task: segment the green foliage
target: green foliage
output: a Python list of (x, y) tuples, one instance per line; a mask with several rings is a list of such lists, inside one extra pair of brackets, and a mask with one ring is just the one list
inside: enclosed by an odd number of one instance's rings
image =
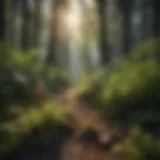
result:
[(63, 90), (68, 84), (68, 78), (64, 71), (62, 71), (57, 68), (53, 66), (47, 66), (44, 68), (40, 67), (42, 66), (35, 61), (37, 61), (38, 51), (34, 50), (26, 51), (28, 52), (21, 53), (15, 50), (10, 46), (6, 43), (2, 42), (4, 43), (0, 43), (0, 83), (0, 105), (1, 107), (10, 105), (11, 104), (15, 103), (15, 104), (19, 103), (22, 104), (26, 103), (30, 103), (33, 98), (33, 94), (35, 86), (39, 81), (39, 80), (43, 80), (44, 84), (52, 91), (55, 92), (59, 92)]
[[(105, 79), (103, 83), (103, 87), (100, 91), (103, 109), (102, 109), (106, 116), (115, 117), (120, 115), (124, 117), (129, 118), (132, 113), (143, 110), (145, 115), (145, 111), (156, 112), (159, 110), (160, 98), (159, 100), (160, 84), (160, 66), (158, 62), (158, 58), (156, 55), (158, 52), (158, 45), (157, 47), (158, 40), (150, 41), (142, 45), (127, 58), (120, 60), (117, 64), (118, 67)], [(136, 116), (135, 119), (136, 121)]]
[(17, 69), (31, 70), (32, 67), (32, 70), (39, 67), (36, 66), (39, 64), (35, 63), (35, 62), (37, 54), (37, 51), (35, 50), (28, 51), (25, 53), (21, 53), (13, 49), (8, 43), (4, 42), (0, 44), (0, 64), (2, 68), (2, 66), (5, 67), (12, 67), (10, 68), (14, 67), (12, 68)]
[(93, 92), (93, 91), (96, 87), (100, 85), (100, 77), (106, 73), (106, 68), (102, 68), (100, 69), (90, 73), (86, 73), (86, 75), (85, 79), (83, 79), (80, 85), (76, 86), (75, 86), (77, 94), (80, 96), (84, 94), (90, 93)]
[(125, 154), (126, 158), (126, 160), (151, 160), (149, 159), (159, 160), (160, 158), (160, 139), (156, 138), (155, 138), (149, 134), (148, 134), (144, 132), (139, 128), (137, 127), (133, 127), (130, 131), (129, 135), (122, 143), (117, 145), (113, 148), (112, 152), (121, 152)]
[(0, 112), (0, 156), (9, 152), (17, 148), (22, 144), (23, 144), (27, 136), (32, 143), (36, 137), (31, 137), (33, 132), (37, 131), (38, 137), (40, 138), (36, 141), (42, 144), (45, 138), (51, 139), (50, 131), (53, 134), (58, 134), (60, 131), (56, 128), (60, 125), (70, 127), (71, 123), (68, 120), (68, 115), (70, 112), (69, 107), (64, 106), (55, 100), (51, 100), (46, 101), (40, 106), (33, 105), (33, 101), (35, 100), (34, 94), (35, 88), (38, 82), (42, 80), (47, 89), (48, 88), (47, 92), (51, 91), (55, 93), (63, 90), (68, 84), (68, 78), (65, 71), (58, 70), (55, 66), (47, 66), (47, 65), (43, 68), (37, 61), (38, 52), (36, 50), (32, 50), (22, 53), (15, 50), (10, 46), (6, 43), (2, 42), (4, 43), (0, 43)]
[(60, 93), (69, 86), (69, 80), (66, 70), (63, 70), (56, 67), (50, 66), (46, 66), (41, 73), (41, 76), (43, 79), (48, 88), (51, 92), (59, 94)]
[[(159, 64), (155, 61), (151, 59), (144, 62), (128, 62), (130, 63), (123, 62), (120, 67), (119, 65), (118, 71), (113, 71), (110, 75), (106, 80), (106, 82), (102, 90), (102, 100), (105, 105), (106, 113), (108, 110), (108, 114), (112, 114), (117, 108), (117, 113), (123, 110), (125, 110), (129, 107), (133, 107), (134, 102), (135, 104), (133, 110), (137, 107), (145, 107), (143, 103), (141, 102), (146, 98), (150, 96), (157, 96), (160, 90), (160, 84), (159, 86), (160, 78), (160, 68)], [(140, 103), (142, 104), (137, 104)]]
[[(159, 107), (160, 103), (160, 99), (159, 95), (160, 89), (160, 66), (158, 62), (158, 44), (159, 40), (151, 40), (141, 45), (127, 57), (122, 57), (121, 59), (117, 60), (116, 67), (110, 69), (109, 67), (105, 72), (102, 68), (101, 72), (94, 73), (94, 76), (91, 76), (86, 83), (82, 84), (79, 88), (78, 94), (83, 98), (90, 104), (98, 110), (107, 118), (123, 120), (133, 123), (138, 123), (143, 126), (151, 123), (150, 125), (156, 124), (157, 126), (160, 121), (159, 117), (160, 109)], [(156, 116), (153, 118), (154, 114)]]
[[(39, 133), (44, 132), (42, 131), (47, 129), (45, 127), (46, 125), (51, 127), (49, 133), (53, 128), (55, 133), (56, 127), (56, 126), (63, 125), (70, 127), (71, 123), (68, 119), (68, 115), (70, 114), (70, 110), (69, 107), (63, 106), (59, 103), (55, 101), (49, 102), (45, 102), (42, 108), (36, 108), (35, 106), (31, 106), (27, 108), (15, 107), (17, 108), (14, 107), (8, 110), (8, 117), (10, 114), (10, 117), (14, 117), (7, 121), (1, 122), (0, 125), (0, 132), (1, 136), (0, 143), (0, 155), (5, 154), (19, 146), (24, 140), (25, 137), (31, 135), (31, 133), (35, 130), (39, 130)], [(45, 135), (44, 137), (41, 138), (45, 138)]]
[[(145, 124), (150, 124), (151, 126), (159, 124), (160, 120), (159, 111), (160, 99), (159, 95), (160, 89), (160, 66), (158, 62), (158, 52), (159, 54), (158, 40), (151, 40), (145, 45), (143, 44), (134, 51), (126, 58), (122, 57), (122, 59), (117, 61), (117, 65), (114, 69), (104, 68), (88, 75), (84, 83), (78, 85), (77, 89), (77, 93), (79, 97), (86, 100), (90, 104), (102, 113), (106, 118), (117, 119), (122, 119), (132, 123), (137, 123), (140, 125), (145, 126)], [(47, 137), (49, 132), (53, 129), (55, 134), (55, 126), (62, 125), (73, 125), (68, 119), (68, 115), (70, 114), (70, 110), (66, 109), (59, 103), (55, 101), (45, 102), (42, 108), (36, 108), (36, 106), (29, 106), (28, 104), (26, 108), (16, 107), (15, 108), (13, 101), (18, 100), (24, 100), (28, 102), (32, 98), (35, 86), (39, 79), (43, 79), (44, 82), (52, 92), (61, 90), (68, 85), (67, 76), (64, 71), (60, 71), (55, 68), (54, 69), (50, 66), (47, 66), (43, 69), (36, 63), (37, 55), (35, 51), (28, 52), (23, 54), (13, 50), (6, 44), (0, 45), (0, 76), (0, 89), (0, 105), (10, 106), (14, 106), (14, 107), (6, 111), (5, 118), (4, 122), (0, 123), (1, 138), (0, 147), (0, 154), (5, 154), (14, 148), (18, 147), (20, 143), (24, 143), (25, 136), (30, 136), (34, 130), (38, 129), (40, 133), (47, 130), (47, 135), (40, 138), (44, 139)], [(152, 137), (136, 128), (131, 131), (129, 137), (115, 150), (126, 153), (127, 159), (141, 160), (145, 160), (153, 158), (158, 160), (160, 143)], [(47, 124), (52, 128), (46, 129)]]
[(159, 55), (160, 49), (160, 38), (155, 38), (151, 39), (147, 41), (145, 41), (142, 43), (136, 48), (135, 48), (129, 56), (131, 59), (135, 60), (146, 59), (150, 59), (152, 57), (153, 59), (153, 57), (157, 59), (157, 61), (159, 57), (160, 59)]
[[(61, 91), (68, 85), (68, 81), (67, 76), (64, 71), (59, 70), (52, 66), (47, 66), (43, 69), (40, 64), (36, 63), (37, 61), (38, 52), (36, 50), (32, 50), (22, 53), (15, 50), (8, 44), (3, 42), (4, 43), (0, 43), (0, 112), (0, 156), (13, 150), (21, 144), (24, 143), (26, 136), (30, 137), (35, 130), (38, 130), (38, 134), (40, 135), (39, 142), (43, 139), (50, 138), (49, 133), (52, 129), (54, 135), (56, 132), (56, 126), (63, 125), (67, 126), (72, 123), (68, 123), (68, 115), (70, 111), (62, 106), (55, 100), (50, 100), (44, 103), (41, 107), (33, 105), (33, 102), (36, 97), (34, 97), (34, 93), (35, 87), (39, 80), (43, 80), (44, 84), (53, 92), (57, 92)], [(35, 137), (29, 139), (34, 142)], [(46, 131), (46, 135), (42, 134)], [(46, 127), (50, 125), (49, 129)]]

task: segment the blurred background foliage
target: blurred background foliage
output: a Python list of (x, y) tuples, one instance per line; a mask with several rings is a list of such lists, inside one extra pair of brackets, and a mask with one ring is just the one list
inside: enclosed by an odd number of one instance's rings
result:
[(137, 127), (132, 127), (132, 128), (129, 133), (129, 136), (120, 144), (115, 146), (112, 150), (112, 152), (121, 152), (125, 154), (125, 159), (128, 160), (149, 160), (153, 158), (156, 160), (158, 160), (160, 157), (160, 153), (159, 155), (160, 149), (160, 139), (157, 139), (151, 135), (142, 131), (139, 127), (135, 126)]
[[(150, 40), (146, 45), (141, 46), (127, 57), (123, 57), (118, 61), (116, 66), (105, 69), (103, 68), (88, 75), (81, 84), (78, 84), (75, 91), (79, 98), (89, 104), (102, 114), (106, 120), (116, 120), (127, 123), (131, 126), (136, 124), (142, 128), (146, 132), (142, 132), (141, 129), (135, 128), (131, 130), (127, 138), (118, 147), (118, 152), (123, 152), (129, 157), (126, 159), (145, 160), (154, 157), (158, 160), (159, 158), (159, 135), (160, 113), (159, 107), (160, 103), (159, 93), (160, 89), (160, 67), (157, 56), (157, 51), (155, 48), (155, 40)], [(1, 105), (1, 121), (0, 128), (1, 134), (0, 153), (2, 154), (12, 150), (25, 143), (27, 146), (28, 142), (33, 145), (33, 142), (47, 145), (52, 138), (58, 136), (62, 130), (57, 126), (65, 126), (72, 131), (72, 123), (67, 115), (70, 115), (70, 110), (62, 104), (57, 101), (56, 97), (52, 96), (52, 93), (58, 93), (57, 91), (58, 83), (51, 83), (57, 85), (52, 87), (52, 85), (48, 82), (53, 82), (58, 77), (63, 82), (64, 88), (69, 84), (65, 76), (61, 74), (58, 69), (49, 68), (46, 73), (39, 72), (38, 64), (35, 63), (36, 55), (34, 51), (29, 52), (26, 54), (18, 54), (17, 52), (14, 58), (13, 50), (9, 48), (7, 44), (3, 44), (2, 47), (0, 56), (4, 59), (0, 66), (1, 81), (0, 85)], [(33, 98), (36, 84), (39, 83), (37, 77), (43, 78), (43, 83), (47, 86), (44, 94), (49, 96), (44, 101), (40, 108), (33, 101), (36, 97)], [(32, 136), (36, 129), (38, 138), (32, 137)], [(26, 144), (26, 135), (29, 138)], [(158, 137), (154, 139), (151, 135)], [(62, 83), (58, 85), (62, 88)], [(24, 61), (25, 56), (25, 63), (21, 63)], [(150, 50), (147, 48), (154, 48)]]
[[(32, 50), (25, 53), (20, 53), (12, 48), (8, 43), (2, 42), (0, 45), (0, 112), (0, 154), (1, 156), (17, 148), (15, 146), (21, 146), (24, 142), (29, 144), (33, 143), (33, 146), (38, 143), (42, 144), (50, 141), (51, 137), (58, 135), (61, 132), (56, 133), (57, 126), (66, 126), (70, 127), (71, 123), (68, 122), (68, 118), (69, 108), (65, 107), (61, 107), (61, 104), (55, 99), (55, 95), (57, 95), (63, 91), (67, 87), (69, 83), (68, 78), (65, 71), (56, 68), (52, 66), (47, 66), (43, 72), (40, 67), (39, 63), (36, 63), (37, 57), (37, 50)], [(42, 104), (36, 102), (42, 101)], [(37, 134), (37, 138), (36, 138), (34, 134)], [(48, 140), (44, 140), (47, 138), (48, 136)], [(25, 140), (28, 139), (28, 142)]]
[[(139, 160), (160, 159), (160, 62), (160, 39), (154, 36), (160, 35), (159, 28), (159, 2), (156, 0), (151, 5), (151, 1), (137, 0), (129, 4), (127, 0), (119, 1), (81, 1), (81, 5), (77, 0), (71, 1), (66, 0), (52, 4), (51, 0), (45, 0), (40, 3), (37, 1), (15, 1), (7, 0), (6, 5), (4, 0), (0, 0), (0, 39), (2, 39), (0, 46), (0, 159), (4, 158), (5, 160), (18, 159), (19, 155), (25, 155), (26, 160), (34, 157), (33, 155), (41, 153), (41, 148), (53, 148), (56, 158), (60, 144), (64, 142), (65, 138), (73, 134), (75, 129), (71, 106), (67, 103), (63, 94), (68, 88), (73, 89), (79, 102), (83, 102), (98, 112), (106, 120), (110, 122), (117, 121), (122, 125), (127, 126), (127, 136), (118, 144), (113, 146), (111, 153), (121, 152), (125, 155), (126, 160)], [(75, 99), (70, 99), (71, 103)], [(153, 14), (150, 13), (154, 10)]]
[(160, 101), (159, 93), (160, 89), (160, 69), (159, 60), (157, 56), (159, 56), (159, 39), (152, 39), (139, 46), (127, 57), (121, 57), (117, 62), (115, 67), (104, 69), (104, 68), (100, 71), (94, 72), (86, 82), (78, 87), (78, 94), (82, 99), (90, 104), (102, 113), (107, 119), (111, 119), (116, 120), (125, 121), (132, 124), (136, 123), (147, 128), (155, 128), (159, 130), (160, 119), (159, 116), (160, 111), (159, 107)]
[[(21, 53), (12, 48), (8, 43), (4, 42), (3, 41), (0, 45), (0, 76), (1, 74), (0, 81), (0, 88), (1, 108), (4, 106), (12, 104), (22, 104), (24, 105), (33, 102), (34, 98), (33, 99), (34, 94), (35, 86), (42, 81), (42, 84), (46, 86), (46, 89), (49, 88), (50, 92), (59, 93), (69, 84), (68, 79), (68, 78), (65, 71), (52, 66), (47, 65), (43, 71), (40, 66), (36, 61), (37, 61), (37, 55), (38, 51), (36, 50), (31, 50), (24, 53)], [(52, 84), (57, 84), (55, 85), (50, 85)]]

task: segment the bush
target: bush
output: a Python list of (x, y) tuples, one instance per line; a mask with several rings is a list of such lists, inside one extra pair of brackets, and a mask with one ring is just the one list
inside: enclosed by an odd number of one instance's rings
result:
[[(16, 51), (10, 46), (6, 43), (2, 42), (4, 43), (0, 43), (0, 156), (5, 155), (11, 151), (16, 150), (20, 150), (21, 144), (28, 147), (27, 149), (31, 147), (33, 143), (38, 143), (43, 144), (46, 139), (50, 140), (54, 136), (56, 137), (60, 135), (61, 130), (60, 126), (64, 127), (71, 128), (71, 122), (68, 121), (68, 115), (70, 112), (70, 110), (58, 103), (50, 93), (51, 92), (57, 93), (62, 92), (63, 89), (68, 86), (68, 78), (66, 75), (65, 71), (62, 71), (55, 67), (50, 65), (46, 65), (43, 69), (40, 64), (36, 63), (38, 54), (37, 50), (32, 50), (22, 53)], [(46, 97), (41, 104), (41, 106), (38, 106), (34, 103), (41, 98), (37, 99), (37, 85), (40, 81), (45, 88), (45, 89), (39, 92), (44, 92)], [(50, 100), (50, 95), (52, 96)]]
[[(143, 62), (136, 62), (138, 63), (132, 62), (134, 63), (130, 62), (128, 64), (124, 64), (125, 62), (119, 67), (119, 71), (115, 71), (111, 73), (109, 77), (106, 80), (106, 82), (103, 87), (101, 91), (102, 91), (102, 99), (104, 106), (105, 113), (108, 115), (117, 116), (119, 113), (124, 111), (139, 110), (143, 108), (145, 109), (152, 106), (152, 109), (157, 109), (158, 105), (159, 104), (155, 105), (154, 100), (159, 99), (158, 94), (160, 90), (160, 66), (153, 60), (148, 60), (148, 61), (141, 63)], [(146, 100), (148, 101), (146, 104)]]
[(61, 92), (69, 83), (68, 84), (68, 79), (65, 73), (65, 71), (62, 71), (57, 68), (53, 66), (47, 66), (43, 69), (40, 64), (36, 63), (38, 54), (39, 53), (35, 50), (31, 50), (24, 53), (19, 53), (21, 52), (16, 51), (6, 43), (5, 44), (4, 42), (0, 44), (0, 96), (0, 105), (1, 109), (4, 106), (8, 106), (12, 104), (25, 104), (32, 103), (34, 90), (36, 85), (39, 81), (43, 81), (44, 85), (48, 88), (53, 92)]
[[(13, 150), (18, 147), (21, 143), (23, 143), (27, 135), (28, 138), (33, 133), (31, 132), (37, 131), (37, 135), (42, 135), (39, 141), (42, 143), (42, 140), (48, 138), (46, 137), (51, 138), (49, 133), (52, 132), (52, 134), (56, 134), (56, 128), (61, 125), (70, 128), (72, 127), (72, 123), (69, 121), (68, 117), (70, 113), (70, 111), (69, 107), (63, 106), (59, 103), (55, 101), (51, 101), (53, 102), (46, 102), (42, 108), (30, 107), (26, 108), (26, 109), (19, 107), (20, 108), (16, 107), (18, 109), (13, 108), (8, 110), (8, 115), (12, 116), (13, 118), (7, 121), (1, 122), (0, 125), (0, 154), (1, 155), (8, 153), (8, 152)], [(43, 135), (44, 131), (47, 134)], [(36, 138), (35, 136), (32, 140), (34, 141), (34, 138)]]
[(156, 40), (151, 40), (141, 45), (127, 57), (121, 57), (121, 59), (117, 60), (116, 67), (104, 69), (99, 72), (92, 74), (95, 76), (91, 76), (85, 84), (82, 84), (77, 92), (79, 96), (93, 107), (100, 111), (106, 119), (121, 120), (131, 123), (137, 123), (142, 126), (154, 126), (154, 128), (159, 128), (158, 124), (160, 123), (160, 107), (159, 109), (160, 101), (159, 93), (160, 91), (160, 64), (158, 63), (159, 43), (159, 39), (154, 39)]
[(149, 134), (148, 134), (144, 132), (138, 127), (133, 127), (130, 131), (129, 135), (122, 143), (115, 146), (112, 150), (113, 153), (117, 152), (124, 153), (125, 157), (126, 160), (151, 160), (149, 159), (159, 160), (160, 158), (160, 139), (156, 138), (155, 138)]

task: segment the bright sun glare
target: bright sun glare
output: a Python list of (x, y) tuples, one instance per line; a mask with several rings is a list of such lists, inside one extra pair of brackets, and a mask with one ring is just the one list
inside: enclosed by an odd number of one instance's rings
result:
[(81, 12), (79, 6), (73, 1), (72, 0), (70, 7), (69, 7), (67, 12), (65, 16), (66, 26), (70, 34), (70, 36), (72, 36), (76, 38), (77, 37), (78, 39), (80, 32), (80, 28), (81, 24), (80, 20), (81, 22)]
[(79, 21), (78, 23), (78, 18), (77, 14), (73, 13), (75, 12), (70, 12), (66, 15), (68, 16), (66, 17), (68, 25), (69, 25), (73, 27), (78, 27)]

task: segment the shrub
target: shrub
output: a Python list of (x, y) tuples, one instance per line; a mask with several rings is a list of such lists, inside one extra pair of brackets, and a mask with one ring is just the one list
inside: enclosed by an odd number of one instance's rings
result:
[(159, 160), (160, 158), (160, 139), (156, 138), (155, 138), (149, 134), (144, 132), (138, 127), (133, 127), (130, 131), (129, 135), (122, 143), (115, 146), (112, 150), (113, 153), (117, 152), (124, 153), (125, 157), (126, 160), (151, 160), (149, 159)]
[(27, 104), (32, 102), (33, 98), (33, 93), (36, 85), (41, 79), (47, 87), (48, 88), (53, 92), (59, 92), (63, 90), (69, 84), (68, 81), (65, 71), (62, 71), (57, 68), (53, 66), (47, 66), (47, 64), (45, 68), (42, 68), (40, 64), (36, 63), (38, 54), (38, 51), (33, 49), (28, 51), (24, 53), (19, 52), (15, 50), (5, 42), (1, 42), (3, 43), (0, 43), (0, 93), (0, 107), (12, 105), (10, 104)]
[[(25, 140), (26, 136), (28, 137), (33, 133), (31, 132), (37, 131), (37, 135), (43, 134), (42, 135), (40, 141), (45, 138), (52, 138), (48, 136), (51, 131), (53, 135), (54, 133), (55, 135), (57, 126), (61, 126), (72, 127), (72, 125), (68, 118), (69, 113), (70, 115), (70, 111), (69, 107), (59, 105), (61, 104), (55, 101), (51, 101), (53, 102), (46, 102), (42, 108), (30, 107), (23, 109), (20, 107), (15, 107), (18, 109), (13, 108), (8, 110), (8, 115), (14, 117), (9, 120), (0, 123), (0, 131), (1, 135), (0, 144), (0, 155), (2, 155), (8, 153), (8, 152), (13, 150), (19, 146)], [(46, 132), (46, 135), (43, 135), (44, 132)], [(35, 136), (32, 140), (34, 141), (34, 138), (36, 138)]]

